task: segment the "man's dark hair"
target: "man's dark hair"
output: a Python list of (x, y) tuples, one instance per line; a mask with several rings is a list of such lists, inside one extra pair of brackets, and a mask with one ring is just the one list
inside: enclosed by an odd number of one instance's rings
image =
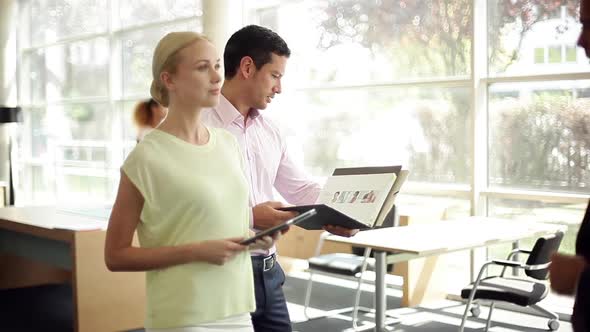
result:
[(234, 33), (227, 42), (224, 52), (224, 58), (225, 78), (230, 79), (235, 76), (239, 67), (241, 59), (246, 56), (251, 57), (257, 69), (259, 69), (264, 65), (271, 62), (271, 54), (273, 53), (277, 55), (289, 57), (291, 52), (286, 43), (278, 34), (267, 28), (255, 25), (248, 25)]

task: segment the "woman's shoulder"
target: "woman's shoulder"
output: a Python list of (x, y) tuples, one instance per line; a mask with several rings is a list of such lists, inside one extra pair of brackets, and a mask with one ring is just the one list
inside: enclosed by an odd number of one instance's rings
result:
[(222, 128), (212, 127), (207, 127), (211, 134), (211, 135), (215, 136), (215, 139), (225, 143), (229, 143), (233, 144), (238, 142), (236, 138), (232, 133), (227, 130)]
[(161, 140), (158, 135), (156, 130), (150, 130), (136, 145), (131, 151), (127, 157), (127, 158), (132, 160), (136, 159), (143, 160), (148, 159), (153, 156), (155, 152), (160, 144)]
[(153, 131), (153, 128), (151, 127), (139, 127), (137, 131), (137, 141), (139, 142), (143, 140), (149, 133)]
[(150, 155), (145, 152), (145, 144), (143, 144), (144, 141), (142, 140), (132, 149), (126, 157), (124, 163), (124, 165), (132, 165), (136, 163), (142, 163), (142, 162), (146, 160), (144, 159)]
[(227, 130), (223, 128), (210, 126), (207, 126), (207, 128), (212, 134), (224, 137), (227, 137), (228, 135), (233, 137), (233, 135)]

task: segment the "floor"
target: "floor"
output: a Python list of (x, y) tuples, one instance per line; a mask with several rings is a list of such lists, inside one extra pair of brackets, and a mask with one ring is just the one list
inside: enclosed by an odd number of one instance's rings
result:
[[(399, 278), (392, 277), (388, 279), (389, 286), (387, 303), (389, 316), (396, 317), (398, 322), (390, 325), (393, 331), (457, 331), (460, 324), (465, 305), (456, 301), (445, 300), (414, 308), (400, 308), (401, 290)], [(288, 300), (294, 331), (302, 332), (353, 331), (350, 314), (344, 314), (333, 317), (306, 320), (303, 314), (304, 292), (307, 274), (302, 272), (290, 276), (285, 285), (285, 292)], [(315, 314), (320, 316), (323, 312), (336, 309), (334, 303), (347, 304), (353, 301), (355, 283), (346, 283), (341, 286), (341, 281), (330, 278), (326, 278), (314, 283), (314, 290), (311, 302)], [(547, 324), (548, 320), (542, 317), (505, 310), (494, 309), (490, 331), (498, 332), (523, 331), (549, 331)], [(488, 312), (488, 307), (482, 307), (480, 318), (470, 318), (466, 325), (465, 331), (483, 331)], [(359, 325), (371, 331), (374, 324), (373, 313), (369, 313), (361, 316)], [(368, 291), (362, 298), (361, 305), (371, 306), (372, 286), (368, 285), (364, 288)], [(570, 323), (561, 321), (559, 332), (571, 332), (572, 328)]]
[[(71, 287), (67, 285), (52, 285), (25, 289), (0, 291), (0, 331), (20, 332), (41, 331), (71, 331), (72, 319)], [(461, 303), (447, 300), (416, 308), (400, 308), (401, 289), (399, 279), (392, 277), (388, 279), (389, 285), (387, 303), (390, 315), (398, 317), (401, 322), (391, 325), (395, 331), (457, 331), (464, 308)], [(303, 312), (304, 299), (307, 276), (305, 272), (290, 273), (284, 287), (295, 332), (307, 332), (352, 331), (350, 314), (342, 314), (327, 318), (319, 318), (307, 320)], [(327, 312), (343, 306), (352, 305), (356, 283), (333, 278), (319, 277), (314, 284), (310, 316), (322, 316)], [(498, 332), (521, 331), (547, 331), (547, 320), (541, 317), (504, 310), (495, 309), (491, 331)], [(483, 308), (480, 318), (468, 320), (466, 331), (483, 331), (488, 308)], [(360, 305), (372, 307), (372, 286), (366, 283)], [(373, 326), (373, 316), (370, 312), (360, 316), (360, 325), (369, 331)], [(562, 322), (559, 331), (568, 332), (573, 331), (569, 322)], [(134, 332), (144, 331), (140, 329)]]

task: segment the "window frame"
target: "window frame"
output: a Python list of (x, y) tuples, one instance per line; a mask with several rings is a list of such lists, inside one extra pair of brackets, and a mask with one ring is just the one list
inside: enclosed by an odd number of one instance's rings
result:
[[(38, 204), (57, 203), (68, 197), (59, 197), (59, 190), (66, 179), (58, 177), (63, 174), (74, 174), (82, 176), (104, 178), (106, 183), (110, 183), (110, 196), (115, 195), (119, 174), (119, 168), (134, 141), (126, 140), (123, 129), (124, 117), (129, 115), (123, 108), (124, 102), (135, 102), (146, 97), (149, 91), (141, 95), (123, 95), (122, 41), (121, 37), (132, 32), (164, 27), (176, 24), (195, 24), (196, 31), (203, 31), (202, 3), (200, 8), (196, 8), (194, 15), (170, 20), (162, 20), (121, 28), (117, 9), (121, 0), (107, 0), (108, 23), (106, 31), (98, 33), (89, 33), (61, 38), (53, 42), (41, 43), (23, 47), (21, 39), (23, 33), (29, 34), (28, 39), (32, 43), (31, 32), (29, 28), (31, 15), (30, 6), (24, 11), (22, 3), (18, 2), (18, 21), (26, 23), (17, 25), (16, 31), (17, 73), (17, 99), (23, 110), (24, 121), (20, 146), (22, 150), (13, 160), (16, 174), (30, 171), (35, 167), (44, 166), (54, 174), (48, 187), (54, 189), (55, 201), (49, 201), (45, 198), (36, 199), (33, 186), (35, 182), (31, 179), (20, 179), (15, 175), (16, 190), (23, 189), (16, 196), (16, 204)], [(107, 95), (99, 97), (86, 97), (64, 98), (54, 101), (48, 101), (46, 97), (41, 101), (23, 100), (23, 89), (30, 88), (30, 83), (23, 79), (24, 74), (20, 59), (24, 55), (56, 46), (68, 46), (74, 43), (92, 40), (97, 38), (105, 38), (109, 46), (109, 55), (106, 66), (108, 70)], [(111, 113), (111, 126), (116, 126), (112, 131), (120, 133), (102, 141), (98, 140), (78, 140), (56, 141), (53, 147), (54, 153), (45, 158), (32, 157), (32, 129), (30, 119), (31, 114), (30, 109), (45, 110), (51, 105), (65, 106), (71, 104), (94, 104), (103, 102)], [(65, 148), (84, 148), (89, 146), (107, 148), (105, 161), (70, 161), (64, 160), (57, 154)], [(112, 197), (104, 197), (104, 203), (109, 203)], [(81, 202), (91, 203), (81, 196)], [(195, 0), (195, 6), (201, 3)]]

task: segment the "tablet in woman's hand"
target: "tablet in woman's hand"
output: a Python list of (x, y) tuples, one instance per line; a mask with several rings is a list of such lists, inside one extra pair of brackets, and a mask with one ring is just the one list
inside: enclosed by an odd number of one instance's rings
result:
[(240, 242), (240, 244), (244, 245), (248, 245), (254, 243), (259, 239), (267, 235), (271, 236), (278, 231), (282, 231), (292, 225), (296, 225), (296, 224), (305, 220), (310, 217), (316, 215), (316, 209), (311, 209), (293, 218), (288, 220), (283, 223), (273, 227), (257, 233), (256, 235)]

